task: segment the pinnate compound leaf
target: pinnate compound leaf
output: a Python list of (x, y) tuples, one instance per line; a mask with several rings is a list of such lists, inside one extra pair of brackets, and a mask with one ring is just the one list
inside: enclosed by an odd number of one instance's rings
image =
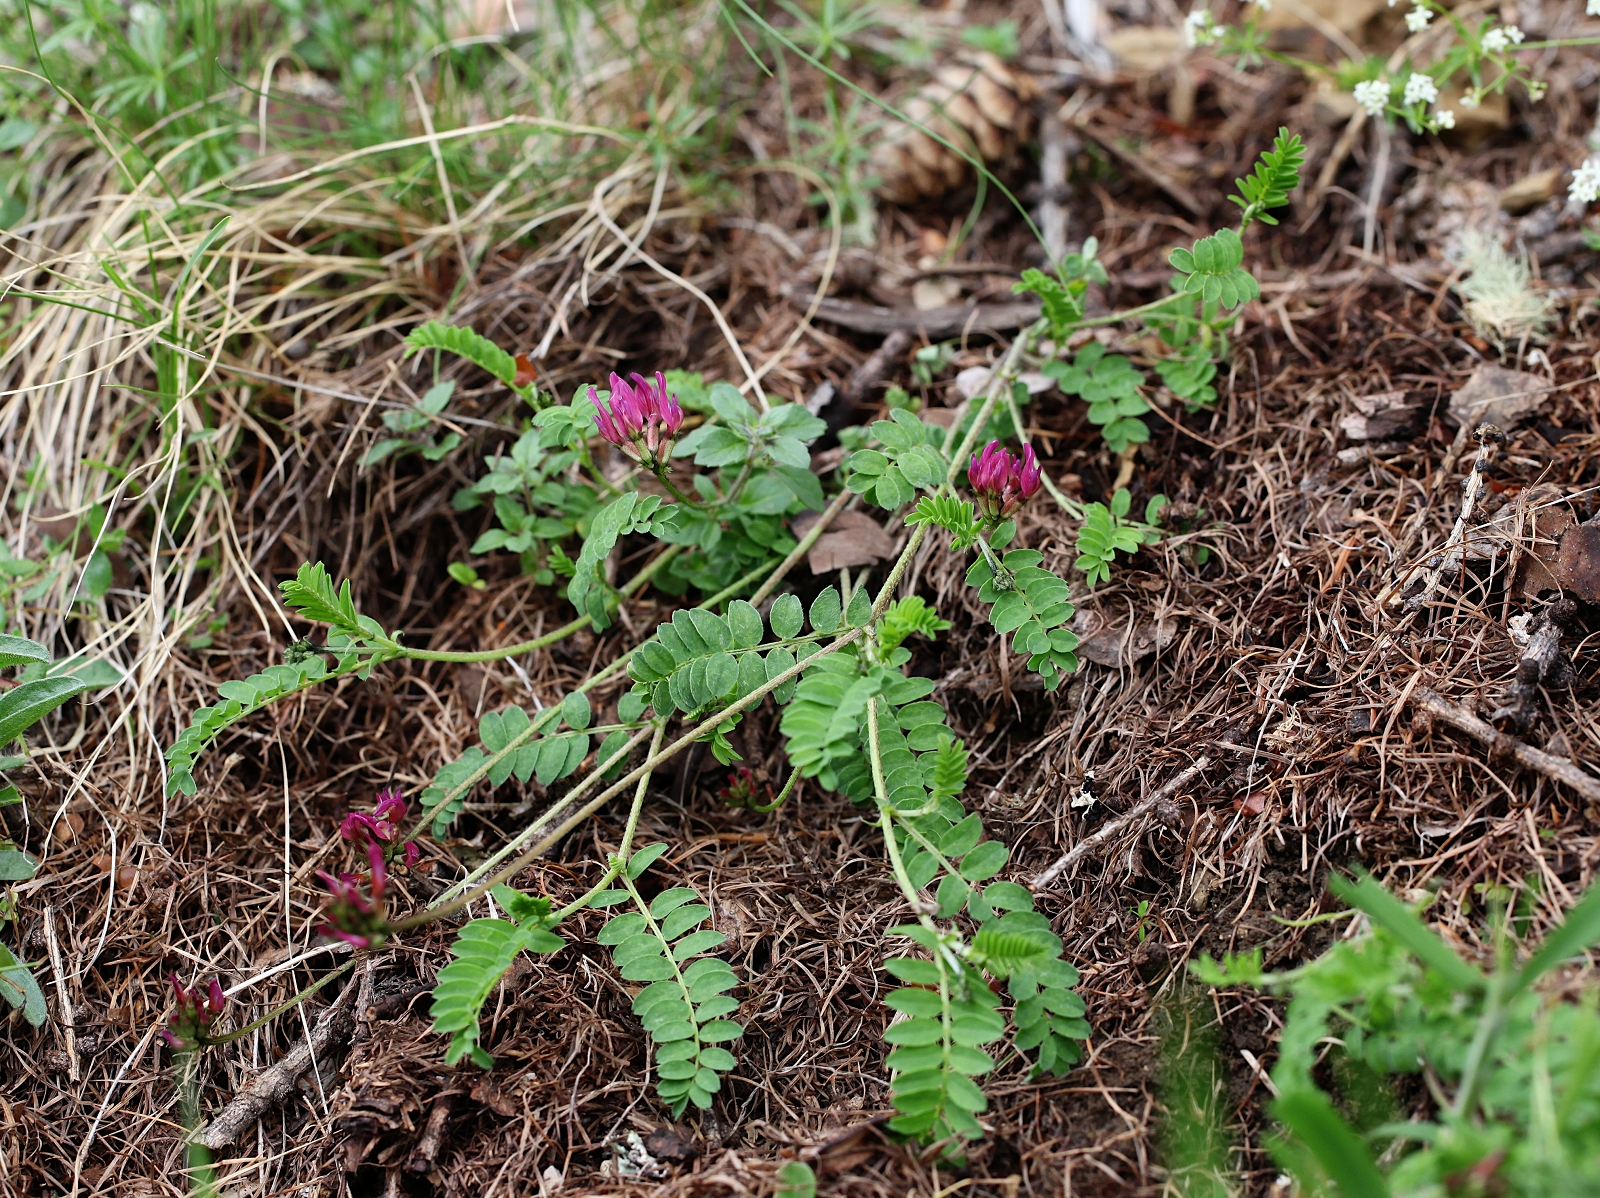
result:
[[(658, 894), (647, 906), (633, 893), (636, 910), (613, 917), (599, 933), (599, 942), (613, 946), (613, 959), (626, 980), (650, 982), (635, 998), (632, 1009), (656, 1044), (657, 1092), (677, 1118), (691, 1104), (705, 1108), (722, 1085), (720, 1076), (738, 1064), (732, 1053), (715, 1045), (736, 1039), (744, 1032), (739, 1024), (723, 1017), (736, 1011), (739, 1003), (724, 993), (738, 985), (738, 978), (721, 958), (700, 956), (723, 943), (723, 934), (712, 929), (694, 930), (711, 914), (692, 887), (673, 887)], [(630, 861), (629, 876), (636, 877), (667, 846), (653, 845), (636, 851)]]
[(422, 349), (443, 349), (465, 358), (482, 368), (509, 387), (515, 387), (518, 373), (516, 362), (512, 355), (470, 328), (445, 324), (437, 321), (429, 321), (412, 330), (405, 339), (407, 356)]
[(486, 1069), (493, 1060), (478, 1044), (478, 1020), (483, 1005), (520, 951), (553, 952), (565, 944), (537, 921), (525, 925), (502, 919), (475, 919), (464, 926), (450, 950), (456, 959), (439, 971), (430, 1012), (435, 1032), (452, 1036), (445, 1060), (452, 1065), (466, 1055)]

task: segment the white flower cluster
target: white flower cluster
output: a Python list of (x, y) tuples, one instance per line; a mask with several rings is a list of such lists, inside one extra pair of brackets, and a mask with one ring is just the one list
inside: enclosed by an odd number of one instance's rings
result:
[(1525, 39), (1523, 33), (1515, 24), (1492, 29), (1483, 35), (1482, 48), (1487, 53), (1505, 53), (1513, 44), (1519, 44)]
[(1371, 117), (1378, 117), (1383, 114), (1388, 103), (1390, 92), (1390, 87), (1387, 81), (1381, 79), (1364, 81), (1355, 85), (1353, 95), (1358, 104), (1366, 110)]
[(1481, 94), (1479, 90), (1475, 88), (1470, 88), (1462, 96), (1460, 101), (1462, 108), (1475, 109), (1481, 104)]
[(1600, 0), (1588, 0), (1586, 8), (1587, 15), (1594, 16), (1600, 16)]
[(1437, 85), (1431, 76), (1416, 71), (1408, 77), (1404, 90), (1403, 102), (1407, 105), (1426, 104), (1435, 102), (1439, 95)]
[(1588, 204), (1600, 199), (1600, 157), (1591, 157), (1575, 170), (1569, 190), (1569, 200), (1582, 204)]
[(1183, 30), (1186, 43), (1191, 47), (1202, 47), (1214, 44), (1221, 40), (1224, 28), (1216, 22), (1209, 8), (1196, 8), (1185, 18)]
[(1405, 15), (1405, 24), (1410, 32), (1415, 33), (1425, 30), (1429, 25), (1434, 15), (1431, 10), (1419, 4)]
[(1436, 129), (1454, 129), (1456, 122), (1453, 110), (1446, 109), (1437, 111), (1434, 118), (1434, 124)]

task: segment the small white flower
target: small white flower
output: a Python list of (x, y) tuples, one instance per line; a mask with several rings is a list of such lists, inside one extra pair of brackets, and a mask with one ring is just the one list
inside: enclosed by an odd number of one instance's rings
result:
[(1435, 102), (1438, 98), (1437, 85), (1430, 75), (1418, 72), (1409, 76), (1405, 85), (1403, 102), (1407, 105), (1428, 104)]
[(1216, 22), (1210, 10), (1206, 8), (1198, 8), (1191, 11), (1185, 19), (1183, 30), (1186, 43), (1191, 47), (1201, 47), (1211, 45), (1221, 39), (1221, 28)]
[[(1269, 12), (1272, 6), (1272, 0), (1251, 0), (1261, 12)], [(1594, 3), (1600, 3), (1600, 0), (1590, 0)]]
[(1548, 88), (1548, 83), (1538, 80), (1531, 80), (1525, 85), (1531, 101), (1538, 102), (1542, 100)]
[(1596, 16), (1600, 16), (1600, 0), (1588, 0), (1586, 11), (1587, 15)]
[(1405, 22), (1409, 31), (1415, 33), (1420, 32), (1427, 28), (1433, 18), (1432, 11), (1419, 5), (1406, 14)]
[(1466, 91), (1460, 99), (1460, 103), (1463, 108), (1470, 109), (1474, 109), (1478, 107), (1481, 102), (1481, 93), (1475, 88)]
[(1493, 28), (1483, 35), (1482, 46), (1484, 51), (1490, 53), (1505, 53), (1511, 45), (1521, 43), (1525, 36), (1516, 25)]
[(1439, 129), (1453, 129), (1456, 123), (1453, 110), (1439, 110), (1435, 115), (1435, 126)]
[(1600, 157), (1591, 157), (1575, 170), (1569, 190), (1569, 200), (1581, 204), (1588, 204), (1600, 199)]
[(1383, 80), (1370, 80), (1356, 84), (1353, 90), (1353, 95), (1358, 104), (1365, 108), (1370, 116), (1377, 117), (1382, 115), (1388, 103), (1390, 92), (1389, 84)]

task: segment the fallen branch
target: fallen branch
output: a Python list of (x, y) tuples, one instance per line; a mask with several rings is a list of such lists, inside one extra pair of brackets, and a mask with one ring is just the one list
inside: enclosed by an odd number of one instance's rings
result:
[(337, 999), (320, 1016), (307, 1037), (302, 1038), (281, 1061), (265, 1070), (230, 1102), (200, 1133), (197, 1141), (213, 1151), (229, 1146), (257, 1123), (266, 1112), (286, 1099), (292, 1092), (299, 1077), (310, 1068), (317, 1058), (326, 1055), (332, 1046), (349, 1035), (354, 1028), (355, 1016), (350, 1007), (361, 986), (347, 983)]
[(1442, 697), (1430, 689), (1419, 686), (1411, 700), (1413, 705), (1489, 747), (1491, 758), (1513, 757), (1522, 765), (1571, 788), (1592, 802), (1600, 802), (1600, 780), (1583, 770), (1570, 759), (1541, 751), (1495, 729), (1492, 725)]
[(1139, 802), (1127, 812), (1108, 822), (1082, 841), (1072, 847), (1053, 864), (1032, 879), (1031, 885), (1036, 891), (1048, 885), (1073, 864), (1147, 814), (1160, 803), (1170, 798), (1209, 767), (1213, 760), (1209, 757), (1202, 757), (1155, 792)]

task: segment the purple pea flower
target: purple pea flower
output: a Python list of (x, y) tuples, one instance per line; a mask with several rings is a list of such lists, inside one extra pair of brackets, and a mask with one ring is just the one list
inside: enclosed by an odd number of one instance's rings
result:
[(327, 906), (327, 922), (318, 930), (321, 934), (342, 940), (358, 949), (374, 947), (386, 938), (388, 932), (383, 900), (388, 878), (382, 848), (374, 839), (365, 843), (372, 872), (365, 876), (342, 871), (337, 877), (320, 870), (318, 876), (329, 891), (331, 896)]
[(1025, 445), (1019, 458), (1002, 448), (998, 441), (992, 441), (981, 453), (973, 455), (968, 473), (969, 483), (975, 492), (980, 510), (990, 523), (996, 523), (1008, 517), (1041, 487), (1042, 470), (1031, 447)]
[[(359, 847), (376, 843), (390, 847), (400, 837), (408, 807), (399, 789), (388, 788), (378, 792), (376, 808), (373, 813), (350, 812), (340, 824), (340, 833), (343, 838)], [(421, 854), (415, 842), (407, 841), (400, 846), (406, 868), (414, 867)], [(392, 848), (385, 851), (386, 860), (394, 855)]]
[(683, 423), (684, 413), (675, 395), (668, 391), (663, 373), (657, 371), (653, 381), (635, 372), (630, 383), (614, 372), (609, 377), (610, 397), (603, 403), (592, 385), (588, 396), (595, 407), (598, 434), (653, 471), (665, 466), (673, 440)]
[(178, 1050), (191, 1050), (203, 1043), (213, 1021), (224, 1010), (227, 1000), (217, 979), (211, 979), (204, 991), (197, 987), (185, 987), (175, 974), (169, 974), (175, 997), (174, 1010), (161, 1034), (171, 1047)]

